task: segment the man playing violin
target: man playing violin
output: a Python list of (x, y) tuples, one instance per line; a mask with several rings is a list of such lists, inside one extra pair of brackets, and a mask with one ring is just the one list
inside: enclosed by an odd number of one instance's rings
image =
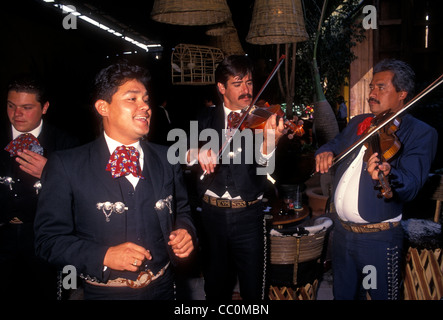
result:
[[(415, 197), (427, 179), (431, 164), (436, 153), (437, 133), (435, 129), (407, 114), (402, 116), (395, 134), (401, 142), (401, 147), (392, 159), (385, 161), (377, 151), (368, 157), (367, 145), (356, 148), (339, 162), (335, 168), (332, 199), (337, 213), (338, 220), (335, 225), (332, 254), (334, 285), (334, 298), (338, 300), (348, 300), (365, 298), (367, 292), (373, 300), (399, 299), (403, 236), (401, 224), (403, 205)], [(411, 100), (414, 86), (414, 72), (406, 63), (396, 60), (383, 60), (374, 67), (368, 102), (372, 113), (355, 116), (344, 130), (328, 143), (320, 147), (316, 153), (316, 172), (326, 173), (333, 164), (333, 158), (361, 139), (374, 117), (380, 116), (389, 111), (395, 114), (404, 107), (407, 102)], [(376, 187), (381, 179), (389, 182), (393, 197), (382, 197)]]
[[(243, 140), (240, 148), (233, 150), (229, 163), (217, 161), (219, 150), (190, 150), (188, 161), (198, 160), (201, 172), (206, 173), (198, 184), (199, 196), (203, 198), (202, 205), (201, 222), (202, 228), (203, 270), (205, 281), (206, 300), (214, 300), (231, 299), (235, 282), (238, 277), (240, 288), (240, 294), (244, 300), (254, 300), (263, 299), (264, 289), (263, 285), (264, 247), (264, 217), (261, 201), (266, 185), (266, 175), (257, 175), (257, 167), (266, 166), (266, 162), (274, 153), (272, 145), (276, 145), (284, 130), (283, 120), (276, 121), (276, 115), (272, 115), (267, 121), (264, 129), (265, 134), (268, 130), (275, 134), (264, 135), (261, 146), (261, 158), (252, 162), (245, 161), (246, 146)], [(214, 129), (218, 134), (221, 146), (225, 139), (226, 130), (230, 125), (231, 112), (239, 113), (251, 104), (253, 92), (253, 66), (251, 60), (244, 56), (229, 56), (220, 63), (215, 73), (216, 86), (223, 103), (218, 105), (198, 120), (199, 132), (205, 129)]]

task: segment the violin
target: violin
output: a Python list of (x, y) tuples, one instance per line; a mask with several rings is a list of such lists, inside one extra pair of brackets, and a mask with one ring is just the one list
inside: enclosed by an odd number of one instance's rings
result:
[[(395, 118), (380, 129), (365, 142), (365, 145), (367, 149), (364, 156), (364, 161), (367, 162), (371, 155), (375, 153), (378, 153), (381, 162), (390, 162), (395, 156), (401, 148), (401, 143), (395, 133), (398, 129), (401, 122), (400, 118)], [(380, 190), (378, 197), (380, 198), (384, 197), (389, 200), (393, 195), (388, 177), (380, 170), (378, 175), (379, 183), (375, 188)], [(393, 113), (388, 110), (388, 111), (377, 116), (371, 121), (371, 126), (368, 128), (366, 133), (371, 131), (387, 118), (391, 117)]]
[[(255, 98), (254, 98), (252, 102), (245, 112), (243, 112), (238, 122), (238, 123), (232, 131), (224, 142), (217, 155), (217, 158), (221, 156), (230, 144), (235, 134), (243, 125), (243, 123), (247, 117), (251, 116), (250, 115), (256, 107), (255, 105), (258, 99), (263, 92), (282, 64), (286, 57), (285, 55), (282, 55), (277, 62), (272, 71), (265, 82)], [(207, 173), (205, 170), (200, 177), (200, 181), (204, 178)], [(268, 119), (271, 114), (269, 114), (266, 119)], [(266, 111), (269, 112), (269, 110)]]
[(285, 128), (291, 130), (294, 134), (298, 136), (302, 136), (305, 132), (303, 128), (303, 122), (296, 124), (292, 121), (285, 118), (285, 115), (280, 105), (276, 104), (271, 106), (267, 101), (261, 106), (255, 106), (251, 109), (246, 117), (239, 127), (237, 122), (233, 124), (237, 127), (238, 126), (240, 130), (248, 129), (264, 129), (266, 123), (270, 116), (276, 114), (278, 117), (283, 119)]

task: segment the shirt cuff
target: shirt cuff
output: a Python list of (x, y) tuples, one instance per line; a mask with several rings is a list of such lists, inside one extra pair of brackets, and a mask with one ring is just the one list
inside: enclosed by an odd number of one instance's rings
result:
[(263, 154), (262, 149), (263, 151), (263, 141), (260, 146), (260, 156), (257, 162), (259, 165), (266, 166), (270, 158), (274, 155), (276, 148), (275, 148), (268, 154), (267, 155)]
[[(195, 156), (195, 149), (189, 149), (186, 153), (186, 158), (185, 158), (187, 167), (188, 166), (192, 166), (195, 165), (198, 161), (198, 157)], [(188, 163), (188, 155), (190, 160)], [(198, 148), (197, 151), (198, 153)]]

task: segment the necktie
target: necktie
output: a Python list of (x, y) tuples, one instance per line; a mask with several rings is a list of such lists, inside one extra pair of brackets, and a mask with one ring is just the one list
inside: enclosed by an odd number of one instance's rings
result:
[(17, 156), (17, 152), (23, 152), (23, 150), (28, 149), (32, 151), (41, 155), (43, 155), (43, 149), (35, 136), (29, 133), (25, 133), (27, 134), (22, 134), (20, 135), (15, 139), (10, 142), (5, 148), (5, 150), (9, 152), (11, 157)]
[(131, 174), (135, 177), (143, 179), (145, 178), (141, 174), (141, 169), (139, 161), (139, 152), (134, 147), (118, 146), (110, 157), (109, 161), (106, 167), (106, 171), (110, 171), (113, 178), (117, 178)]
[(231, 111), (228, 115), (227, 119), (228, 121), (227, 125), (227, 129), (231, 129), (236, 127), (237, 126), (239, 121), (241, 117), (241, 113), (237, 112), (235, 112)]

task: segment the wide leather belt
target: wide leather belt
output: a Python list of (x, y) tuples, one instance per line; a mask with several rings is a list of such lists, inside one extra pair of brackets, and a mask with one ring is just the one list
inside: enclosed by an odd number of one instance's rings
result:
[(140, 273), (135, 281), (123, 278), (120, 278), (109, 280), (105, 283), (98, 282), (94, 281), (86, 280), (87, 283), (97, 286), (112, 287), (128, 287), (136, 289), (145, 287), (149, 285), (153, 281), (161, 277), (169, 266), (170, 262), (168, 262), (161, 270), (154, 275), (152, 271), (148, 269), (148, 270), (141, 272)]
[(239, 199), (227, 199), (214, 197), (206, 195), (203, 196), (203, 201), (211, 205), (221, 208), (230, 208), (234, 209), (239, 208), (244, 208), (252, 205), (259, 202), (262, 199), (258, 199), (251, 201), (246, 201)]
[(401, 223), (399, 222), (386, 222), (370, 224), (359, 224), (340, 220), (341, 223), (344, 228), (348, 231), (354, 232), (357, 233), (370, 233), (388, 230), (396, 227)]

